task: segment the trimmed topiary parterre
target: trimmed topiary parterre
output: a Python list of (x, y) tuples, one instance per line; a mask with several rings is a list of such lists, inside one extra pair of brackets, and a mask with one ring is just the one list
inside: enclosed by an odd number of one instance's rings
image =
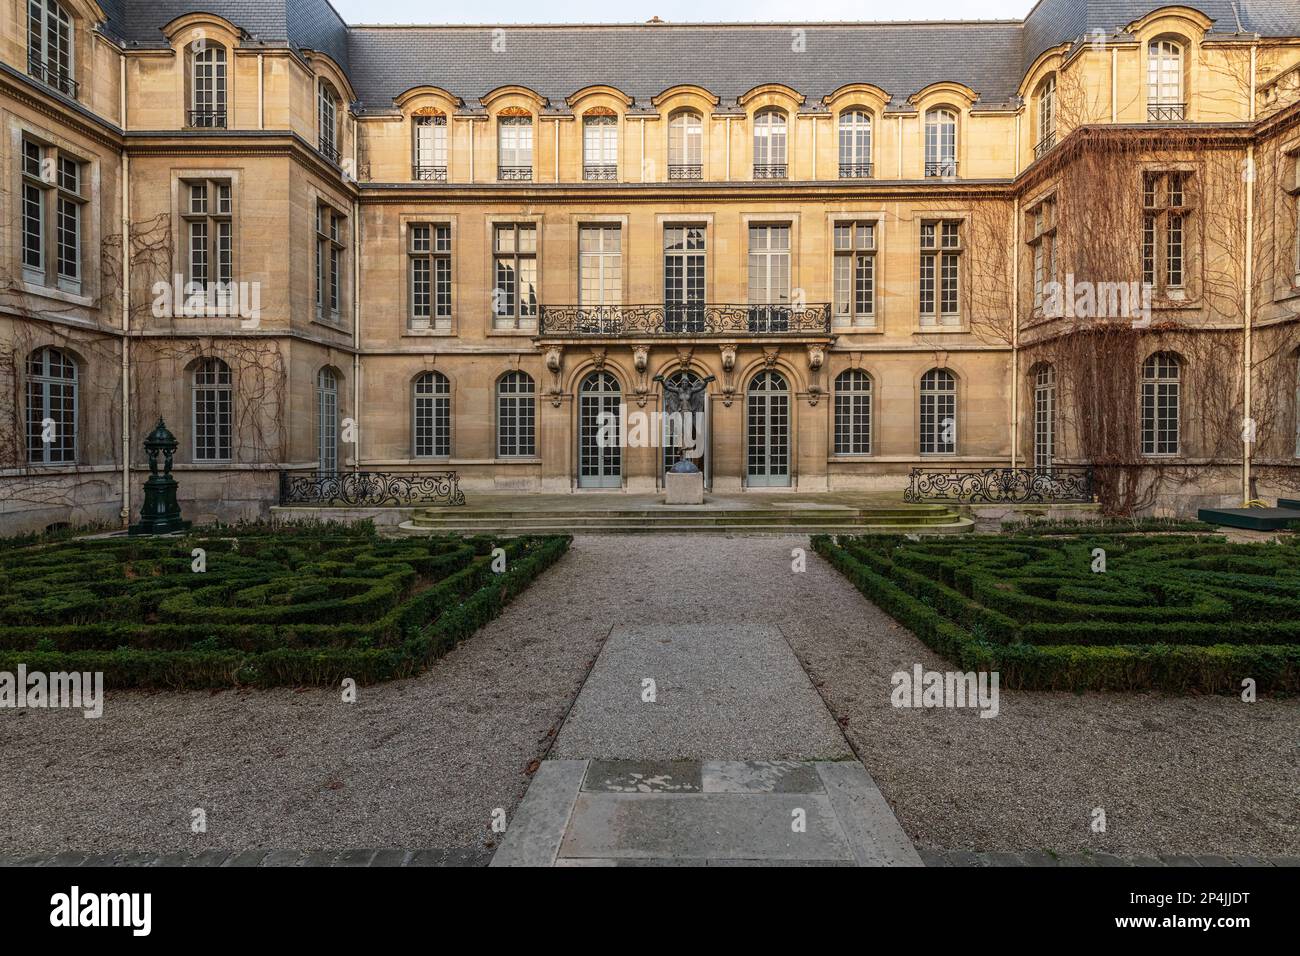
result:
[[(1065, 539), (997, 536), (950, 539), (889, 536), (815, 536), (812, 546), (875, 603), (964, 670), (997, 670), (1003, 687), (1046, 690), (1164, 690), (1174, 692), (1241, 693), (1245, 679), (1254, 679), (1258, 692), (1300, 692), (1300, 541), (1289, 539), (1279, 543), (1233, 544), (1220, 537), (1108, 534)], [(1105, 571), (1097, 571), (1097, 549), (1104, 551)]]
[(184, 537), (82, 540), (0, 549), (0, 671), (14, 671), (21, 662), (31, 671), (103, 671), (107, 688), (325, 684), (351, 678), (363, 683), (412, 675), (486, 623), (568, 549), (570, 537), (380, 539), (372, 529), (324, 528), (193, 533)]

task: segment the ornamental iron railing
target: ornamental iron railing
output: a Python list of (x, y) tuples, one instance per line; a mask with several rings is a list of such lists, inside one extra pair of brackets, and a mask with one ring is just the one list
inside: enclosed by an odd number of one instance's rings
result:
[(225, 110), (202, 109), (187, 110), (187, 124), (189, 128), (225, 128), (227, 124), (227, 114)]
[(340, 150), (336, 144), (322, 137), (318, 142), (318, 152), (325, 158), (336, 165), (340, 165), (341, 157)]
[(29, 56), (28, 71), (29, 75), (48, 86), (73, 99), (78, 99), (79, 84), (66, 72), (57, 66), (49, 64), (33, 56)]
[(787, 179), (787, 164), (755, 164), (753, 168), (753, 178), (757, 180), (760, 179)]
[(531, 181), (533, 177), (533, 168), (530, 164), (526, 166), (498, 166), (498, 181), (508, 181), (512, 182), (523, 181)]
[(584, 180), (589, 181), (616, 181), (618, 169), (616, 165), (610, 164), (584, 164)]
[(447, 182), (447, 167), (444, 165), (440, 166), (436, 165), (413, 165), (412, 170), (412, 179), (418, 181)]
[(1034, 147), (1034, 154), (1035, 160), (1039, 159), (1054, 147), (1056, 140), (1056, 134), (1054, 130), (1044, 135), (1043, 139), (1038, 142)]
[(457, 472), (392, 473), (359, 471), (353, 472), (316, 472), (294, 473), (281, 471), (279, 504), (317, 507), (348, 506), (465, 505), (465, 497), (459, 486), (459, 477)]
[(1148, 105), (1148, 122), (1181, 122), (1186, 120), (1186, 103), (1162, 103)]
[(702, 180), (702, 164), (670, 164), (668, 167), (668, 180)]
[(873, 175), (873, 164), (869, 163), (841, 163), (839, 166), (839, 178), (846, 179), (871, 178)]
[(957, 165), (956, 161), (950, 160), (944, 160), (940, 161), (927, 161), (925, 164), (925, 176), (928, 178), (951, 178), (957, 176)]
[(1091, 503), (1094, 499), (1094, 477), (1092, 468), (1085, 466), (1055, 466), (1046, 470), (1027, 468), (992, 468), (979, 470), (912, 468), (904, 500), (909, 502), (954, 501), (965, 503)]
[(542, 336), (614, 337), (742, 335), (829, 335), (831, 331), (831, 309), (828, 303), (809, 304), (799, 307), (789, 305), (699, 304), (606, 305), (602, 306), (565, 305), (541, 305), (539, 332)]

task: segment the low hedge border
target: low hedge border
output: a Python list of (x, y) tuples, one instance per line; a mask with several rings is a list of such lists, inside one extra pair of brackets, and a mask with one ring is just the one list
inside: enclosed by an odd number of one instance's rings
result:
[[(1243, 678), (1254, 678), (1258, 692), (1300, 693), (1300, 645), (1274, 643), (1207, 643), (1208, 631), (1200, 631), (1187, 643), (1117, 644), (1059, 643), (1039, 645), (1022, 641), (1028, 627), (1032, 634), (1047, 636), (1049, 624), (1026, 625), (1010, 633), (1003, 630), (1001, 643), (986, 630), (991, 619), (975, 610), (979, 605), (917, 573), (873, 561), (869, 563), (830, 535), (813, 536), (812, 548), (877, 605), (964, 671), (999, 671), (1001, 686), (1011, 689), (1055, 691), (1118, 690), (1160, 690), (1168, 692), (1241, 693)], [(1071, 635), (1085, 633), (1089, 627), (1121, 627), (1131, 634), (1133, 625), (1083, 621), (1072, 625)], [(893, 578), (902, 569), (901, 580), (917, 589), (921, 597)], [(922, 580), (932, 587), (921, 589)]]

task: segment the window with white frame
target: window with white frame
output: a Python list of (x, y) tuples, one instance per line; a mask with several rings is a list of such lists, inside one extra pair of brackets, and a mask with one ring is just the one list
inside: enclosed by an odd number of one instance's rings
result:
[(413, 119), (413, 179), (421, 181), (447, 181), (447, 118), (442, 115), (415, 115)]
[(69, 14), (57, 0), (27, 0), (28, 14), (28, 74), (64, 95), (76, 98), (78, 94), (78, 84), (74, 78), (74, 51), (73, 22)]
[(193, 373), (191, 402), (192, 412), (193, 462), (219, 462), (232, 460), (233, 420), (233, 389), (230, 367), (219, 358), (204, 358), (195, 365)]
[(701, 332), (704, 326), (707, 254), (707, 230), (705, 225), (680, 225), (664, 227), (664, 293), (666, 330), (670, 332)]
[(450, 383), (446, 376), (436, 371), (429, 371), (418, 376), (413, 384), (412, 426), (413, 446), (413, 456), (419, 458), (447, 458), (451, 453)]
[(1027, 211), (1026, 242), (1030, 246), (1033, 259), (1032, 279), (1033, 285), (1033, 307), (1036, 312), (1042, 313), (1047, 285), (1055, 280), (1057, 243), (1056, 238), (1057, 223), (1056, 218), (1056, 203), (1054, 198), (1047, 198), (1036, 204)]
[(536, 455), (536, 409), (535, 386), (532, 378), (522, 371), (512, 371), (501, 377), (497, 389), (497, 449), (499, 457), (532, 457)]
[(498, 223), (493, 226), (493, 259), (494, 271), (493, 310), (495, 327), (501, 329), (524, 329), (536, 327), (538, 307), (537, 225), (533, 223)]
[(787, 117), (783, 111), (772, 109), (759, 112), (754, 118), (753, 173), (755, 179), (783, 179), (787, 177)]
[(1178, 122), (1186, 119), (1186, 105), (1183, 95), (1183, 50), (1181, 44), (1169, 39), (1152, 40), (1148, 46), (1148, 80), (1147, 84), (1148, 122)]
[(225, 128), (227, 124), (227, 58), (225, 46), (200, 39), (190, 46), (190, 76), (191, 100), (187, 123), (191, 128)]
[(316, 314), (319, 319), (336, 324), (341, 321), (342, 305), (342, 261), (344, 246), (344, 230), (346, 219), (332, 207), (324, 203), (318, 203), (316, 214), (315, 264), (316, 268)]
[(451, 228), (450, 224), (414, 223), (409, 227), (408, 270), (410, 289), (410, 328), (418, 330), (451, 331), (452, 314), (452, 253)]
[(839, 178), (867, 178), (873, 175), (872, 156), (872, 117), (867, 111), (859, 109), (847, 109), (840, 114), (838, 125), (838, 156)]
[(32, 352), (27, 359), (26, 405), (27, 463), (45, 465), (74, 463), (77, 459), (78, 380), (76, 361), (68, 354), (53, 347), (43, 347)]
[(692, 110), (683, 110), (671, 115), (669, 122), (668, 176), (669, 180), (680, 179), (698, 180), (702, 178), (702, 146), (703, 130), (701, 114)]
[(334, 370), (328, 367), (324, 367), (319, 370), (317, 380), (317, 418), (318, 464), (320, 473), (327, 475), (338, 474), (338, 379)]
[(961, 224), (960, 220), (936, 220), (922, 222), (920, 241), (920, 274), (919, 297), (921, 324), (925, 326), (956, 326), (960, 324), (960, 258), (962, 253)]
[(1143, 279), (1156, 294), (1174, 297), (1182, 296), (1186, 276), (1187, 226), (1192, 210), (1189, 192), (1190, 174), (1182, 171), (1150, 171), (1143, 174), (1143, 225), (1142, 248)]
[(583, 117), (583, 179), (591, 181), (612, 181), (617, 179), (618, 145), (618, 125), (617, 116), (597, 114)]
[(505, 181), (530, 181), (533, 175), (533, 125), (531, 116), (518, 116), (511, 115), (498, 117), (498, 179)]
[(1142, 368), (1141, 391), (1141, 454), (1148, 456), (1177, 456), (1180, 448), (1180, 382), (1181, 364), (1177, 356), (1167, 352), (1160, 352), (1148, 357)]
[(1055, 367), (1048, 363), (1043, 363), (1036, 368), (1034, 379), (1034, 400), (1033, 457), (1035, 471), (1046, 473), (1051, 471), (1053, 465), (1055, 453), (1056, 379)]
[(623, 267), (622, 260), (621, 229), (618, 224), (582, 225), (579, 230), (579, 303), (584, 307), (595, 307), (621, 304)]
[(925, 115), (925, 177), (952, 177), (956, 175), (957, 165), (956, 140), (957, 130), (957, 113), (949, 108), (942, 107), (929, 110)]
[(318, 104), (319, 150), (326, 158), (335, 163), (340, 163), (340, 141), (338, 121), (340, 98), (328, 81), (321, 79), (318, 83)]
[(838, 375), (835, 382), (834, 421), (834, 454), (839, 455), (870, 455), (871, 449), (872, 382), (869, 374), (860, 369), (848, 369)]
[(24, 138), (22, 144), (21, 251), (24, 279), (34, 284), (55, 287), (67, 292), (78, 293), (82, 292), (85, 209), (87, 202), (85, 176), (87, 165), (79, 158), (55, 147)]
[(1056, 140), (1056, 74), (1051, 74), (1040, 84), (1037, 101), (1038, 107), (1038, 140), (1034, 147), (1035, 159), (1039, 158), (1053, 147)]
[(752, 333), (788, 331), (790, 314), (790, 293), (791, 259), (790, 228), (789, 224), (754, 224), (749, 227), (748, 281), (749, 299), (749, 328)]
[(181, 185), (182, 213), (185, 233), (186, 303), (189, 307), (228, 306), (234, 299), (233, 276), (233, 198), (231, 182), (227, 180), (186, 180)]
[(834, 223), (833, 278), (834, 312), (836, 326), (871, 327), (875, 325), (875, 294), (876, 224), (873, 220)]
[(919, 416), (920, 420), (920, 454), (956, 454), (956, 380), (948, 370), (935, 368), (928, 371), (921, 379)]

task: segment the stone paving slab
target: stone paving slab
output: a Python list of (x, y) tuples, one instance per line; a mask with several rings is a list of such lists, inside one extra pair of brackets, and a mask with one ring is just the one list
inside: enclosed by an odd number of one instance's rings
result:
[(624, 792), (699, 792), (704, 789), (702, 779), (702, 764), (698, 761), (670, 761), (656, 762), (591, 760), (582, 783), (583, 791)]
[(825, 789), (815, 765), (797, 761), (704, 761), (702, 769), (702, 782), (704, 792), (729, 793), (823, 793)]
[(556, 760), (543, 762), (534, 775), (526, 795), (509, 824), (505, 838), (492, 860), (491, 866), (551, 866), (555, 860), (587, 770), (588, 762), (581, 760)]

